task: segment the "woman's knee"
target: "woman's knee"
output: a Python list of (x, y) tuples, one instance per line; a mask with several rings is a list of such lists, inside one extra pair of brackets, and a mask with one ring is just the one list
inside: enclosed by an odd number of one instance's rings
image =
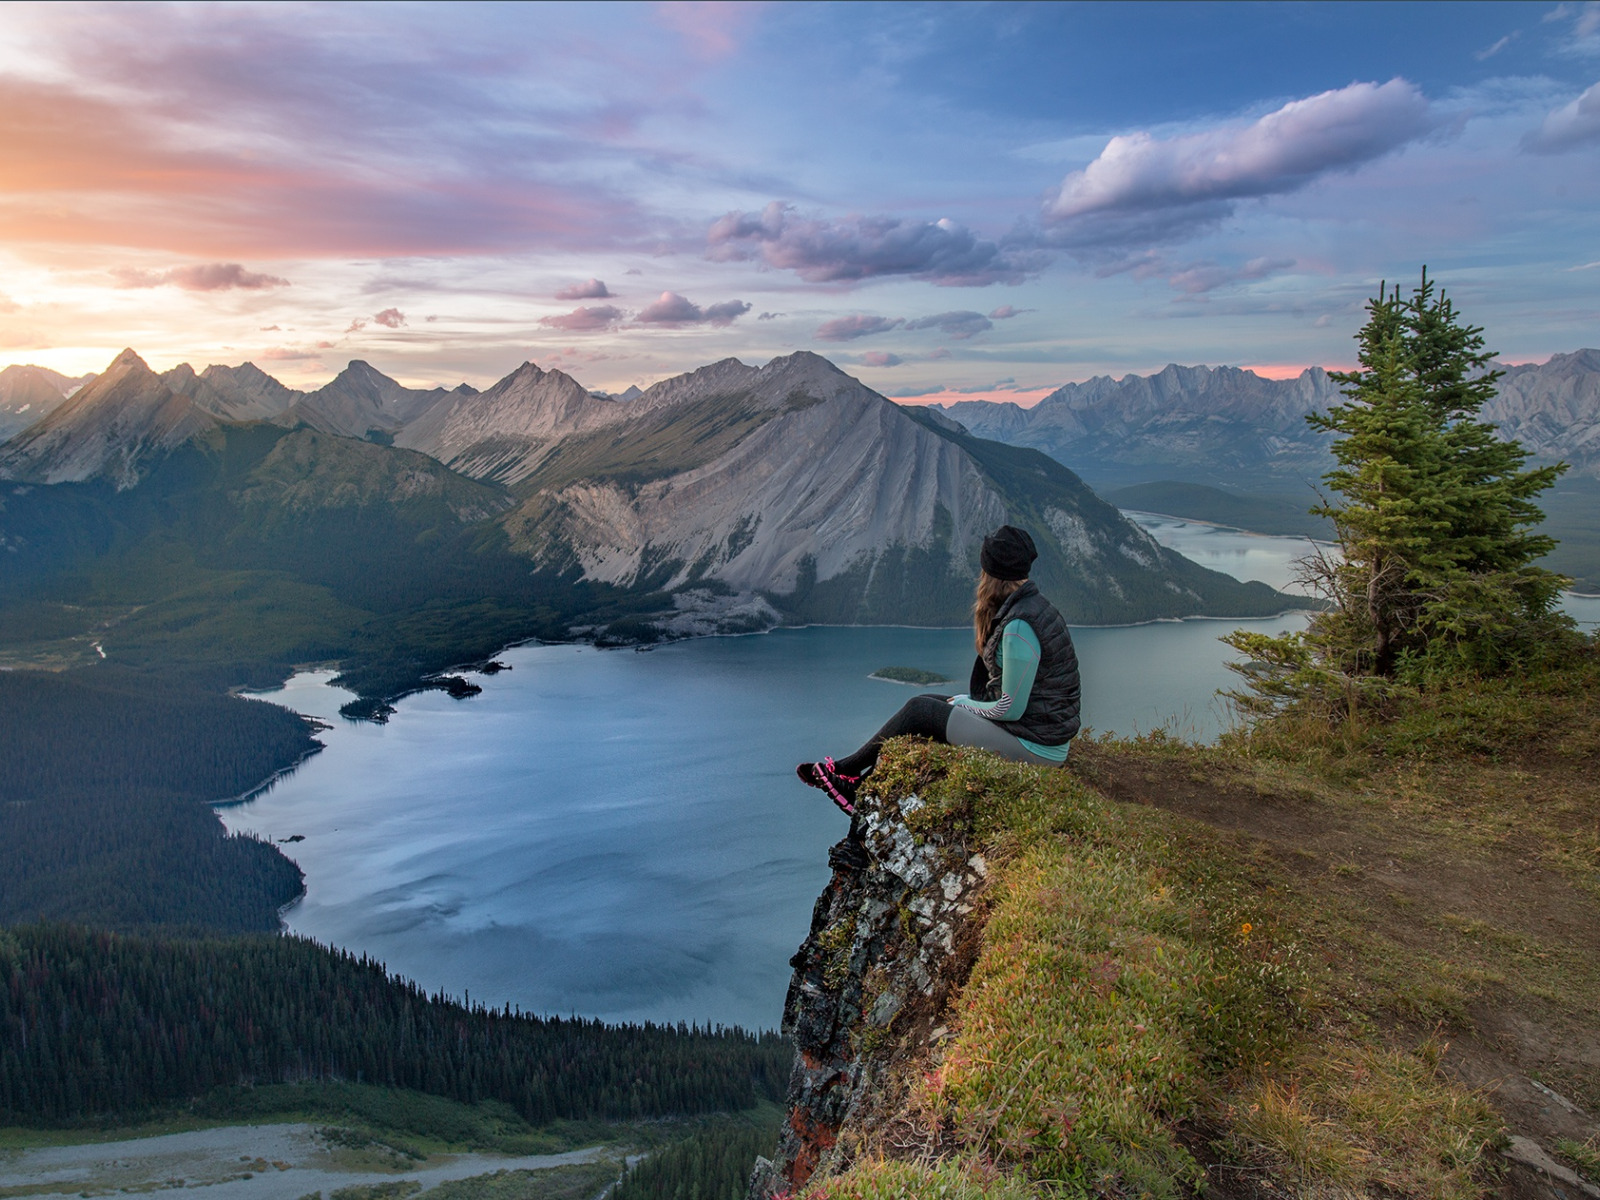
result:
[(951, 707), (943, 697), (931, 695), (919, 695), (906, 702), (896, 714), (884, 732), (889, 736), (915, 735), (943, 739)]

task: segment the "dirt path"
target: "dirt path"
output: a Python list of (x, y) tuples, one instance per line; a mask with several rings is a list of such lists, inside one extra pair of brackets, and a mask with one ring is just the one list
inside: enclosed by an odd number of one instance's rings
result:
[[(1264, 854), (1278, 875), (1319, 910), (1335, 914), (1348, 936), (1366, 930), (1376, 944), (1396, 944), (1422, 964), (1432, 962), (1475, 982), (1460, 1007), (1442, 1019), (1450, 1045), (1444, 1066), (1464, 1082), (1489, 1094), (1513, 1135), (1551, 1150), (1561, 1138), (1581, 1142), (1600, 1129), (1600, 898), (1527, 851), (1526, 839), (1472, 840), (1442, 823), (1360, 793), (1330, 798), (1275, 788), (1263, 776), (1182, 755), (1128, 753), (1087, 746), (1075, 769), (1110, 799), (1173, 811), (1229, 835), (1247, 853)], [(1581, 1197), (1585, 1190), (1515, 1166), (1507, 1175), (1504, 1196)], [(1424, 1037), (1438, 1015), (1408, 1016), (1391, 1014), (1395, 1033)], [(1526, 1156), (1537, 1153), (1518, 1142), (1512, 1149)], [(1528, 776), (1527, 788), (1540, 788), (1538, 773)]]
[(284, 1125), (236, 1126), (112, 1142), (0, 1152), (0, 1197), (74, 1195), (204, 1189), (209, 1200), (290, 1200), (358, 1185), (415, 1180), (426, 1190), (444, 1182), (506, 1170), (542, 1170), (593, 1161), (615, 1151), (603, 1146), (555, 1155), (516, 1157), (487, 1154), (440, 1156), (396, 1170), (361, 1163), (357, 1157), (329, 1144), (314, 1125)]

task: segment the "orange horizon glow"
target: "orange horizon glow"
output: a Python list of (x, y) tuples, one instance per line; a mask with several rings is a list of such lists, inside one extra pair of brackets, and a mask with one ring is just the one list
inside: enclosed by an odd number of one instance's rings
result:
[(1323, 366), (1325, 370), (1340, 371), (1353, 369), (1346, 366), (1330, 366), (1323, 364), (1310, 364), (1296, 363), (1294, 364), (1241, 364), (1240, 369), (1249, 371), (1263, 378), (1275, 380), (1284, 380), (1297, 378), (1313, 366)]
[(959, 391), (947, 389), (936, 393), (905, 397), (887, 396), (895, 403), (908, 406), (947, 405), (963, 401), (986, 401), (1000, 403), (1007, 402), (1014, 403), (1024, 408), (1030, 408), (1057, 390), (1061, 384), (1034, 389), (1012, 391), (1004, 389), (992, 389), (972, 391)]

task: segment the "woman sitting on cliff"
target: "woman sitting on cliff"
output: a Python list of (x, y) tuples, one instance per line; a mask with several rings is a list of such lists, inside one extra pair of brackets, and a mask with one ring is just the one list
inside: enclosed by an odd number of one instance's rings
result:
[(884, 741), (902, 735), (923, 736), (941, 743), (982, 748), (1015, 761), (1056, 766), (1066, 761), (1069, 741), (1079, 731), (1080, 685), (1075, 649), (1064, 619), (1027, 577), (1038, 552), (1028, 532), (1006, 524), (983, 539), (973, 615), (977, 654), (967, 695), (922, 694), (907, 702), (864, 746), (846, 757), (799, 765), (796, 772), (804, 783), (825, 791), (846, 814), (853, 814), (857, 787), (876, 762)]

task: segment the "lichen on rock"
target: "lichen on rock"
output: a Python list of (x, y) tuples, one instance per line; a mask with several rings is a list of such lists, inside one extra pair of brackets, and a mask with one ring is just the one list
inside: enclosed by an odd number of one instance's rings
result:
[(785, 1003), (784, 1032), (795, 1041), (797, 1054), (788, 1097), (790, 1116), (774, 1160), (760, 1160), (751, 1189), (752, 1200), (772, 1200), (803, 1186), (820, 1169), (829, 1174), (847, 1166), (857, 1148), (842, 1131), (867, 1124), (870, 1110), (892, 1108), (899, 1069), (928, 1048), (950, 1002), (967, 978), (978, 951), (988, 865), (983, 855), (972, 849), (959, 825), (943, 828), (907, 822), (926, 806), (913, 794), (900, 797), (862, 796), (848, 835), (829, 850), (832, 877), (815, 905), (811, 931), (791, 962), (794, 972)]

